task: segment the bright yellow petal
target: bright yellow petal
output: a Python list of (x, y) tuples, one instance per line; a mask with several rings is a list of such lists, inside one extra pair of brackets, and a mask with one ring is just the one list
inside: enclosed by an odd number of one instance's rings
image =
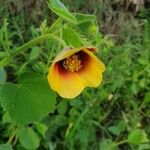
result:
[(84, 82), (85, 86), (96, 87), (98, 87), (100, 84), (102, 80), (102, 73), (105, 69), (105, 65), (91, 52), (87, 50), (83, 50), (81, 55), (84, 55), (82, 59), (82, 62), (83, 66), (79, 72), (78, 73), (80, 77), (81, 77)]
[(73, 49), (68, 48), (64, 48), (56, 57), (53, 62), (54, 62), (54, 63), (62, 60), (72, 55), (73, 55), (73, 54), (85, 49), (86, 50), (90, 51), (94, 51), (98, 48), (94, 47), (81, 47), (79, 48), (71, 48)]
[(93, 61), (93, 64), (94, 62), (96, 66), (101, 69), (101, 72), (104, 72), (105, 70), (105, 65), (92, 53), (88, 50), (84, 49), (85, 50), (81, 50), (83, 51), (90, 56), (91, 59), (89, 60)]
[(82, 80), (81, 79), (78, 74), (70, 72), (67, 71), (60, 67), (59, 62), (57, 63), (52, 65), (52, 67), (50, 69), (48, 76), (48, 80), (51, 87), (51, 88), (57, 92), (58, 92), (59, 95), (64, 98), (74, 98), (80, 94), (84, 88), (84, 84)]
[(68, 74), (65, 76), (60, 76), (60, 90), (59, 88), (58, 92), (61, 97), (68, 98), (74, 98), (80, 94), (83, 90), (84, 88), (84, 84), (80, 77), (75, 73), (74, 74), (72, 73), (73, 74)]
[(59, 80), (58, 76), (56, 76), (58, 73), (58, 67), (57, 69), (58, 66), (54, 63), (53, 63), (50, 68), (49, 70), (48, 77), (48, 81), (51, 87), (54, 91), (57, 91), (59, 88)]

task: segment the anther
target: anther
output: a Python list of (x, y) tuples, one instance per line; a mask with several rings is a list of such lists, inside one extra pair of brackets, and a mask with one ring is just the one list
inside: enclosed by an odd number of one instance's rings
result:
[(82, 65), (81, 64), (81, 60), (80, 60), (78, 55), (75, 54), (67, 58), (63, 61), (63, 67), (67, 70), (71, 72), (79, 71), (81, 69)]

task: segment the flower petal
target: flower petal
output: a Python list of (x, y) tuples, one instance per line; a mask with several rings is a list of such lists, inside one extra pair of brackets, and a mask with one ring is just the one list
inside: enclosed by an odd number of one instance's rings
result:
[(105, 65), (91, 52), (87, 50), (84, 50), (80, 52), (80, 55), (82, 55), (82, 63), (83, 67), (82, 68), (78, 73), (80, 77), (81, 77), (84, 82), (85, 86), (96, 87), (98, 87), (100, 84), (102, 80), (102, 73), (105, 69)]
[(54, 60), (53, 63), (54, 61), (54, 63), (62, 60), (72, 55), (73, 55), (73, 54), (85, 49), (86, 51), (86, 49), (90, 51), (94, 51), (98, 48), (94, 47), (81, 47), (79, 48), (70, 48), (72, 49), (68, 48), (64, 48), (57, 56)]
[(54, 91), (57, 91), (59, 88), (59, 79), (57, 75), (58, 74), (58, 70), (57, 65), (54, 64), (56, 63), (53, 63), (50, 68), (49, 71), (48, 77), (48, 81), (51, 87)]
[(94, 52), (98, 49), (96, 47), (92, 47), (88, 46), (87, 48), (86, 46), (86, 49), (92, 52)]
[(82, 80), (81, 79), (78, 74), (66, 71), (60, 64), (60, 62), (56, 62), (58, 63), (53, 64), (50, 69), (48, 76), (48, 80), (50, 85), (53, 90), (57, 91), (60, 96), (64, 98), (74, 98), (80, 94), (84, 88), (84, 84)]
[(102, 70), (100, 71), (103, 72), (105, 71), (105, 65), (92, 53), (88, 50), (85, 49), (81, 50), (84, 51), (88, 56), (89, 54), (89, 59), (90, 57), (92, 62), (93, 60), (93, 64), (95, 61), (96, 64), (95, 65)]

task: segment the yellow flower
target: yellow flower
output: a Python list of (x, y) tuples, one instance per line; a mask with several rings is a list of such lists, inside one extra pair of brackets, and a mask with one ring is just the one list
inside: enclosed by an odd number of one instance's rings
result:
[(88, 86), (91, 87), (98, 87), (100, 84), (102, 80), (102, 72), (104, 72), (105, 68), (105, 66), (92, 52), (96, 50), (96, 48), (94, 47), (80, 47), (82, 48), (66, 49), (62, 50), (56, 57), (53, 62), (50, 68), (48, 76), (48, 81), (51, 87), (54, 91), (58, 92), (59, 95), (64, 98), (74, 98), (80, 94), (84, 88)]

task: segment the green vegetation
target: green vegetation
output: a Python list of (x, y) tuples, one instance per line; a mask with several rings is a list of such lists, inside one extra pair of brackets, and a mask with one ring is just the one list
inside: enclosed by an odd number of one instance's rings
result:
[[(118, 0), (61, 0), (50, 0), (47, 2), (44, 0), (29, 0), (25, 1), (21, 0), (6, 0), (0, 2), (0, 105), (0, 150), (24, 150), (29, 149), (33, 150), (37, 149), (42, 150), (150, 150), (150, 53), (150, 10), (148, 1), (144, 1), (139, 4), (134, 1)], [(106, 71), (104, 72), (102, 84), (97, 89), (90, 88), (86, 88), (81, 95), (71, 100), (64, 99), (60, 97), (53, 91), (49, 88), (46, 77), (48, 72), (49, 67), (54, 57), (66, 46), (76, 47), (93, 45), (99, 49), (95, 54), (106, 64)]]

